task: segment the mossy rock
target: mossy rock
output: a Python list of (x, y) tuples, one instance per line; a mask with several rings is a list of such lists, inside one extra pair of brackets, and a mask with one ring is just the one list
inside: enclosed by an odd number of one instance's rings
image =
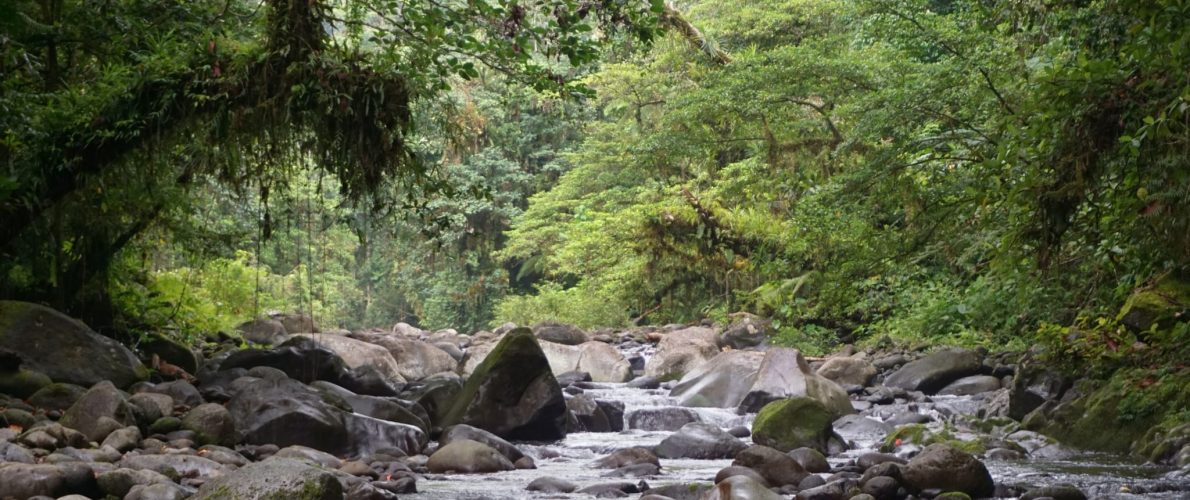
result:
[(1092, 450), (1119, 453), (1143, 453), (1150, 443), (1157, 434), (1152, 432), (1154, 428), (1171, 427), (1184, 416), (1185, 409), (1190, 403), (1190, 373), (1179, 373), (1160, 379), (1158, 383), (1145, 386), (1142, 373), (1120, 371), (1108, 383), (1086, 396), (1058, 405), (1050, 414), (1050, 420), (1040, 431), (1070, 446)]
[(827, 442), (833, 433), (832, 423), (834, 419), (833, 413), (820, 402), (810, 398), (798, 397), (775, 401), (764, 406), (757, 415), (753, 425), (753, 442), (786, 452), (799, 448), (806, 447), (825, 453), (827, 449)]
[(297, 460), (281, 458), (271, 458), (261, 462), (250, 464), (234, 472), (217, 477), (205, 483), (192, 498), (198, 500), (231, 499), (321, 500), (340, 499), (345, 498), (342, 486), (332, 473), (315, 466)]
[(934, 497), (935, 500), (972, 500), (968, 494), (961, 492), (953, 491), (945, 492)]
[(0, 373), (0, 393), (7, 394), (22, 399), (26, 399), (41, 389), (52, 384), (53, 381), (46, 375), (38, 371), (25, 369), (21, 369), (15, 372)]
[(181, 419), (171, 416), (167, 416), (158, 419), (151, 424), (148, 431), (152, 434), (167, 434), (181, 429), (182, 425)]
[(947, 429), (942, 429), (937, 432), (932, 432), (923, 424), (910, 424), (900, 426), (887, 436), (882, 443), (881, 451), (887, 453), (895, 451), (898, 439), (903, 444), (911, 443), (925, 447), (934, 444), (944, 444), (971, 454), (983, 454), (986, 450), (985, 442), (978, 440), (972, 440), (968, 441), (959, 439)]
[(37, 304), (15, 301), (0, 301), (0, 348), (20, 356), (23, 367), (43, 373), (55, 381), (72, 383), (87, 387), (103, 381), (111, 381), (116, 387), (124, 387), (148, 377), (148, 370), (128, 349), (113, 339), (99, 335), (84, 324), (53, 309)]
[(1188, 321), (1187, 313), (1190, 309), (1190, 283), (1171, 276), (1166, 276), (1151, 286), (1135, 290), (1127, 300), (1117, 316), (1117, 320), (1135, 332), (1147, 331), (1155, 326), (1160, 329), (1170, 328), (1176, 321)]

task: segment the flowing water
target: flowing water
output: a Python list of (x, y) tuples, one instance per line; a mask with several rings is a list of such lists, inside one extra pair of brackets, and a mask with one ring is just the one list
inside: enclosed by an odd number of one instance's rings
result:
[[(518, 443), (518, 447), (536, 461), (537, 469), (473, 475), (428, 474), (418, 482), (419, 493), (401, 497), (412, 499), (435, 499), (594, 498), (583, 494), (549, 494), (525, 491), (526, 485), (538, 477), (554, 477), (577, 484), (579, 488), (606, 483), (639, 482), (639, 478), (603, 477), (611, 470), (592, 467), (595, 460), (619, 448), (657, 445), (672, 432), (627, 429), (621, 432), (603, 433), (571, 433), (561, 442), (541, 445)], [(1138, 464), (1119, 456), (1088, 453), (1078, 453), (1059, 459), (1029, 458), (1017, 461), (983, 460), (997, 483), (1012, 486), (1038, 486), (1062, 483), (1073, 483), (1091, 498), (1150, 499), (1190, 499), (1190, 477), (1168, 478), (1169, 468)], [(940, 397), (930, 402), (877, 405), (860, 412), (864, 417), (879, 421), (908, 412), (920, 413), (932, 419), (929, 428), (940, 429), (945, 421), (953, 421), (975, 413), (982, 404), (978, 397)], [(662, 459), (662, 474), (642, 479), (654, 487), (673, 484), (710, 483), (719, 470), (731, 464), (731, 460)], [(639, 409), (678, 406), (666, 389), (647, 390), (631, 388), (623, 384), (601, 383), (584, 390), (598, 399), (624, 402), (626, 416)], [(828, 459), (834, 468), (878, 447), (881, 435), (840, 430), (840, 434), (854, 448)], [(733, 409), (709, 408), (692, 408), (703, 422), (711, 423), (726, 429), (742, 425), (750, 427), (755, 414), (737, 415)], [(625, 355), (650, 355), (649, 348), (636, 347)]]

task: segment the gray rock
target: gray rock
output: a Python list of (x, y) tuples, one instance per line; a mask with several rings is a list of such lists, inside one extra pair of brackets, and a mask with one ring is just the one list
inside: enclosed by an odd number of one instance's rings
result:
[(750, 468), (736, 465), (733, 465), (722, 469), (715, 475), (714, 482), (717, 484), (727, 478), (734, 476), (746, 476), (767, 487), (770, 487), (766, 479), (758, 473)]
[(103, 440), (108, 434), (117, 429), (137, 424), (133, 407), (129, 404), (124, 394), (109, 381), (105, 381), (96, 384), (91, 388), (63, 414), (61, 421), (62, 425), (78, 430), (90, 440), (98, 442)]
[(913, 391), (921, 391), (927, 394), (933, 394), (955, 380), (978, 373), (982, 365), (979, 354), (973, 351), (962, 349), (948, 349), (936, 352), (916, 361), (910, 362), (888, 376), (883, 385)]
[(317, 391), (292, 379), (276, 380), (255, 379), (235, 394), (227, 406), (242, 442), (253, 444), (275, 444), (282, 447), (296, 444), (330, 452), (338, 452), (348, 447), (348, 436), (344, 411), (329, 405)]
[(124, 500), (180, 500), (185, 499), (191, 496), (193, 490), (188, 490), (176, 484), (172, 483), (157, 483), (145, 485), (137, 485), (132, 487), (124, 498)]
[(760, 346), (768, 342), (771, 328), (771, 321), (749, 313), (735, 313), (731, 322), (719, 337), (718, 342), (721, 347), (729, 347), (733, 349), (739, 349)]
[(459, 440), (468, 440), (480, 442), (495, 449), (513, 463), (525, 456), (522, 452), (509, 442), (491, 433), (469, 425), (461, 424), (445, 429), (439, 439), (439, 445), (444, 446)]
[(205, 483), (192, 498), (196, 500), (216, 500), (234, 498), (251, 498), (255, 499), (274, 498), (297, 498), (315, 500), (339, 500), (344, 498), (344, 488), (331, 472), (292, 459), (272, 458), (264, 461), (248, 465), (236, 471)]
[(768, 489), (765, 485), (745, 475), (737, 475), (728, 477), (716, 484), (714, 488), (703, 498), (707, 500), (780, 500), (782, 497)]
[(834, 382), (814, 373), (800, 352), (796, 349), (784, 348), (774, 348), (767, 351), (756, 374), (754, 383), (738, 406), (737, 411), (741, 413), (757, 412), (768, 403), (778, 399), (804, 397), (818, 401), (837, 417), (855, 412), (845, 390)]
[(397, 335), (383, 334), (369, 334), (360, 332), (351, 334), (352, 338), (371, 343), (386, 349), (395, 363), (401, 377), (409, 381), (421, 380), (439, 373), (454, 372), (460, 367), (458, 361), (448, 353), (428, 342), (412, 339)]
[(148, 470), (172, 477), (210, 479), (220, 477), (233, 469), (203, 457), (188, 455), (173, 454), (169, 455), (138, 455), (128, 454), (116, 463), (116, 467), (137, 470)]
[(637, 429), (649, 431), (676, 431), (686, 424), (700, 421), (697, 413), (690, 409), (677, 407), (653, 407), (634, 410), (627, 415), (627, 428), (632, 429)]
[(540, 477), (530, 482), (525, 490), (546, 493), (572, 493), (578, 488), (576, 484), (557, 478), (547, 476), (545, 477)]
[(937, 394), (944, 395), (971, 395), (994, 391), (1001, 388), (1001, 384), (999, 379), (995, 377), (986, 375), (973, 375), (958, 379), (939, 390)]
[(162, 483), (174, 483), (170, 478), (160, 473), (150, 470), (138, 470), (123, 468), (119, 468), (97, 474), (96, 479), (102, 492), (108, 495), (120, 498), (125, 497), (134, 486)]
[(806, 472), (813, 473), (824, 473), (830, 471), (830, 466), (824, 455), (820, 452), (812, 448), (802, 447), (790, 451), (786, 454), (796, 461)]
[(590, 340), (586, 332), (579, 328), (573, 325), (564, 324), (553, 322), (542, 322), (532, 327), (535, 336), (540, 340), (571, 346), (576, 346), (584, 343)]
[(867, 386), (877, 373), (876, 367), (864, 359), (849, 357), (830, 357), (816, 370), (817, 374), (842, 385), (850, 385)]
[(703, 423), (691, 423), (683, 426), (680, 430), (664, 439), (656, 448), (656, 455), (663, 458), (679, 458), (714, 459), (731, 458), (747, 447), (743, 442), (716, 426)]
[(627, 466), (639, 464), (651, 464), (659, 467), (660, 463), (658, 457), (652, 450), (641, 447), (635, 447), (616, 450), (608, 455), (597, 460), (594, 465), (598, 468), (607, 468), (616, 469)]
[(181, 420), (182, 428), (194, 432), (196, 441), (200, 444), (216, 444), (230, 446), (235, 444), (237, 435), (234, 422), (229, 411), (224, 406), (213, 403), (208, 403), (193, 407)]
[(148, 376), (148, 371), (132, 352), (113, 339), (99, 335), (82, 323), (48, 307), (26, 302), (12, 301), (0, 301), (0, 349), (9, 351), (19, 356), (24, 367), (45, 374), (54, 380), (88, 387), (103, 381), (109, 381), (116, 386), (125, 387)]
[(767, 484), (774, 487), (780, 487), (788, 485), (797, 486), (809, 473), (794, 458), (775, 449), (759, 445), (753, 445), (736, 454), (732, 465), (747, 467), (755, 471), (764, 478)]
[(645, 375), (661, 380), (679, 379), (692, 370), (696, 369), (719, 353), (717, 334), (713, 329), (704, 327), (690, 327), (665, 334), (658, 344), (658, 349), (646, 364)]
[(40, 389), (28, 398), (29, 404), (35, 407), (50, 410), (66, 410), (71, 406), (86, 392), (86, 388), (78, 385), (63, 383), (54, 383)]
[(130, 426), (111, 432), (103, 441), (102, 446), (109, 446), (120, 452), (126, 452), (136, 447), (140, 442), (143, 437), (139, 429), (134, 426)]
[(279, 342), (285, 339), (288, 334), (283, 324), (279, 321), (273, 319), (261, 318), (240, 324), (237, 329), (246, 341), (255, 344), (271, 345)]
[(961, 491), (974, 498), (991, 497), (995, 490), (992, 478), (986, 467), (974, 457), (965, 452), (944, 444), (933, 444), (926, 448), (900, 469), (906, 484), (916, 490), (937, 489), (943, 491)]
[(1051, 498), (1054, 500), (1086, 500), (1087, 496), (1082, 491), (1072, 484), (1066, 483), (1059, 483), (1030, 489), (1020, 496), (1020, 500), (1037, 500), (1043, 498)]
[(439, 473), (453, 472), (458, 473), (486, 473), (513, 470), (515, 466), (505, 456), (495, 449), (480, 442), (463, 439), (453, 441), (449, 444), (440, 448), (430, 457), (426, 464), (427, 469), (432, 472)]

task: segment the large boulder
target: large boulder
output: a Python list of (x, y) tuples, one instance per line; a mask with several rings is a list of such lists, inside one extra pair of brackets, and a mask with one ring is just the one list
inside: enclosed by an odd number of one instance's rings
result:
[(439, 473), (453, 472), (458, 473), (487, 473), (511, 470), (515, 468), (512, 462), (497, 450), (481, 442), (464, 439), (460, 439), (443, 446), (430, 456), (425, 465), (430, 472)]
[(533, 326), (534, 335), (541, 341), (546, 341), (564, 345), (576, 346), (591, 340), (586, 332), (576, 326), (554, 322), (543, 322)]
[(369, 366), (375, 368), (383, 377), (392, 382), (402, 383), (406, 381), (397, 362), (387, 349), (378, 345), (342, 335), (322, 333), (305, 333), (295, 335), (311, 339), (317, 344), (330, 350), (339, 356), (349, 369), (357, 369), (363, 366)]
[(693, 407), (716, 407), (727, 408), (737, 406), (750, 391), (757, 373), (757, 368), (765, 357), (765, 353), (746, 351), (728, 351), (720, 353), (701, 366), (688, 372), (671, 390), (670, 396), (675, 397), (682, 406)]
[(428, 342), (413, 339), (399, 335), (385, 334), (374, 334), (361, 332), (351, 334), (354, 338), (380, 346), (387, 350), (397, 365), (400, 375), (406, 380), (420, 380), (439, 373), (458, 371), (459, 362), (447, 352)]
[(810, 398), (796, 397), (772, 402), (763, 407), (754, 420), (752, 440), (756, 443), (785, 452), (802, 447), (812, 448), (825, 453), (827, 449), (827, 442), (833, 434), (832, 423), (835, 415), (819, 401)]
[(443, 426), (464, 423), (486, 430), (506, 439), (552, 441), (565, 437), (567, 409), (561, 390), (551, 370), (549, 363), (530, 329), (520, 328), (507, 334), (468, 379), (451, 410), (444, 419)]
[(114, 340), (97, 334), (82, 323), (50, 308), (36, 304), (16, 301), (0, 301), (0, 351), (8, 351), (19, 356), (24, 367), (45, 374), (55, 381), (90, 386), (106, 380), (118, 387), (125, 387), (148, 377), (148, 371), (132, 352)]
[(901, 468), (901, 473), (906, 485), (916, 491), (931, 489), (946, 491), (960, 491), (974, 498), (992, 497), (995, 491), (993, 479), (985, 466), (972, 455), (945, 444), (931, 444)]
[(234, 352), (220, 364), (219, 369), (225, 371), (237, 368), (249, 369), (262, 366), (275, 368), (283, 372), (289, 377), (306, 384), (319, 379), (337, 383), (348, 376), (349, 370), (345, 362), (335, 352), (304, 337), (294, 337), (278, 347), (269, 349), (247, 349)]
[(648, 431), (676, 431), (686, 424), (700, 421), (698, 414), (686, 408), (676, 407), (646, 407), (630, 411), (626, 418), (626, 424), (629, 429), (638, 429)]
[(852, 357), (839, 356), (829, 358), (816, 370), (817, 374), (841, 385), (867, 386), (877, 373), (876, 367), (866, 360)]
[(665, 438), (656, 448), (656, 456), (663, 458), (722, 459), (735, 457), (737, 453), (746, 449), (747, 445), (717, 426), (699, 422), (685, 425), (677, 432)]
[(631, 365), (617, 349), (603, 342), (592, 341), (583, 343), (579, 345), (565, 345), (547, 341), (541, 341), (539, 343), (549, 362), (554, 375), (559, 375), (570, 372), (584, 372), (589, 373), (593, 382), (625, 382), (631, 379), (632, 373)]
[(719, 346), (737, 349), (760, 346), (766, 343), (771, 333), (771, 321), (749, 313), (738, 313), (733, 315), (732, 321), (724, 330), (720, 336), (719, 341)]
[(888, 376), (884, 382), (885, 386), (933, 394), (952, 382), (966, 376), (978, 374), (981, 367), (981, 358), (979, 354), (970, 350), (955, 348), (935, 352), (921, 359), (908, 363)]
[(292, 379), (269, 380), (265, 379), (240, 379), (245, 381), (227, 406), (242, 441), (251, 444), (274, 444), (278, 446), (301, 445), (332, 453), (340, 452), (347, 446), (348, 436), (345, 412), (328, 404), (319, 392)]
[(427, 412), (428, 424), (433, 428), (440, 429), (447, 415), (456, 401), (459, 394), (462, 390), (462, 382), (457, 378), (442, 378), (434, 377), (414, 383), (407, 387), (402, 396), (421, 407)]
[(316, 381), (310, 385), (318, 390), (323, 392), (334, 398), (340, 398), (350, 406), (351, 411), (373, 418), (416, 426), (429, 434), (431, 430), (428, 413), (415, 402), (402, 400), (397, 398), (359, 395), (339, 386), (323, 381)]
[(821, 402), (835, 417), (855, 412), (845, 390), (837, 384), (813, 372), (799, 350), (787, 348), (775, 348), (767, 351), (760, 365), (751, 388), (739, 404), (738, 409), (740, 413), (756, 412), (769, 402), (784, 398), (805, 397)]
[(714, 329), (697, 326), (674, 331), (664, 335), (658, 343), (658, 351), (646, 362), (645, 375), (662, 380), (673, 380), (682, 378), (686, 373), (697, 368), (714, 357), (720, 350), (717, 344), (718, 337)]
[(13, 498), (22, 499), (40, 496), (54, 498), (72, 494), (82, 494), (86, 496), (96, 496), (100, 495), (92, 470), (89, 466), (80, 463), (46, 464), (0, 463), (0, 498)]
[(468, 440), (482, 443), (495, 449), (507, 458), (510, 462), (514, 463), (526, 455), (509, 442), (485, 430), (464, 424), (460, 424), (445, 429), (439, 438), (439, 446), (445, 446), (455, 441)]
[(734, 458), (733, 465), (747, 467), (756, 472), (771, 486), (778, 487), (789, 485), (795, 486), (810, 475), (796, 459), (787, 454), (772, 448), (760, 445), (753, 445), (738, 453)]
[(306, 500), (339, 500), (344, 498), (343, 487), (331, 472), (295, 459), (279, 458), (271, 458), (261, 462), (250, 464), (234, 472), (206, 482), (192, 498), (196, 500), (239, 499), (273, 499), (288, 498)]
[(421, 429), (412, 425), (378, 419), (355, 413), (347, 413), (345, 417), (347, 436), (346, 445), (337, 452), (343, 455), (368, 457), (375, 453), (390, 450), (399, 450), (407, 455), (418, 455), (428, 442), (428, 435)]
[(136, 424), (135, 409), (128, 401), (125, 395), (110, 382), (105, 381), (97, 384), (84, 393), (63, 415), (60, 421), (64, 426), (80, 431), (91, 441), (101, 442), (109, 433), (118, 429)]

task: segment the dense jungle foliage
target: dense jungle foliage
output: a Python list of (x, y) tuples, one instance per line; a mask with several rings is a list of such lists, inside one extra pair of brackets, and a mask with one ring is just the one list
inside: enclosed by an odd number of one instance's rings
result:
[(0, 296), (47, 302), (117, 334), (165, 330), (195, 341), (271, 310), (299, 310), (328, 327), (388, 326), (397, 321), (470, 332), (503, 323), (557, 320), (592, 327), (716, 320), (744, 310), (771, 318), (779, 340), (814, 352), (840, 343), (883, 339), (1023, 347), (1040, 344), (1068, 359), (1101, 362), (1161, 352), (1167, 360), (1186, 359), (1190, 255), (1190, 0), (852, 0), (660, 1), (597, 0), (396, 2), (385, 0), (217, 0), (189, 2), (41, 0), (6, 2), (0, 10)]

